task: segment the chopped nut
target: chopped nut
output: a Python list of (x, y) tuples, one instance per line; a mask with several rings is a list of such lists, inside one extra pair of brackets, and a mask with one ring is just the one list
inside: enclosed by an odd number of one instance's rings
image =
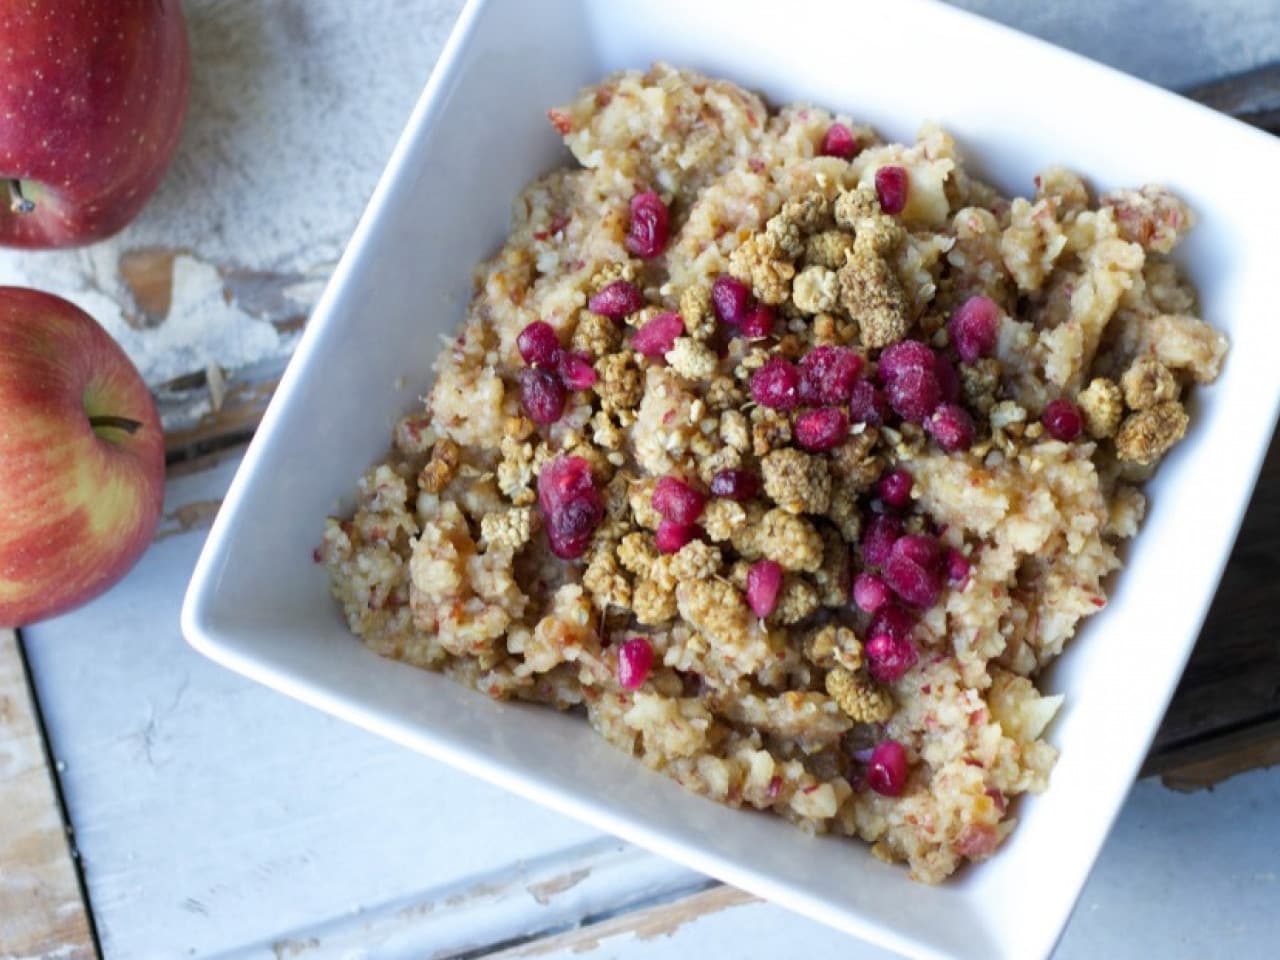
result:
[(632, 604), (632, 611), (638, 623), (650, 626), (655, 626), (665, 623), (676, 616), (678, 609), (675, 593), (673, 589), (663, 587), (651, 580), (640, 580), (633, 589)]
[(774, 612), (770, 616), (770, 622), (791, 625), (798, 623), (816, 611), (821, 606), (817, 589), (802, 577), (790, 575), (784, 579)]
[(822, 514), (827, 510), (830, 497), (831, 482), (825, 457), (810, 455), (793, 448), (783, 448), (772, 451), (761, 459), (761, 465), (765, 492), (779, 507), (793, 514), (809, 513)]
[(1086, 430), (1094, 439), (1101, 439), (1115, 435), (1124, 412), (1122, 393), (1121, 388), (1111, 380), (1104, 378), (1095, 378), (1077, 397), (1077, 404), (1084, 418)]
[(650, 576), (653, 565), (659, 557), (651, 534), (637, 531), (629, 533), (622, 537), (617, 550), (618, 560), (627, 571), (639, 577), (646, 578)]
[(709, 380), (717, 371), (718, 359), (714, 351), (706, 345), (689, 337), (680, 337), (675, 340), (671, 350), (664, 357), (672, 369), (685, 378), (697, 382)]
[(456, 473), (460, 461), (461, 451), (457, 443), (447, 438), (441, 438), (433, 445), (430, 459), (420, 473), (418, 480), (419, 488), (428, 493), (437, 494), (446, 486)]
[(1178, 400), (1180, 390), (1179, 386), (1171, 371), (1156, 359), (1144, 357), (1135, 360), (1121, 378), (1120, 385), (1124, 393), (1125, 402), (1132, 410), (1145, 410), (1165, 402)]
[(795, 272), (795, 268), (778, 246), (776, 239), (767, 232), (754, 234), (741, 244), (730, 256), (730, 273), (735, 277), (751, 285), (756, 297), (765, 304), (779, 304), (785, 301), (790, 293), (790, 282)]
[(631, 351), (606, 354), (597, 361), (595, 366), (599, 379), (593, 388), (600, 397), (602, 409), (609, 413), (635, 410), (644, 395), (644, 379)]
[(853, 249), (853, 235), (837, 230), (829, 230), (807, 237), (804, 255), (804, 262), (810, 266), (821, 266), (833, 271), (839, 270), (844, 264), (847, 256)]
[(799, 310), (807, 314), (817, 314), (834, 310), (839, 302), (839, 286), (836, 273), (827, 267), (816, 265), (805, 267), (795, 278), (792, 287), (792, 300)]
[(673, 557), (670, 564), (670, 571), (677, 581), (685, 581), (710, 577), (717, 573), (722, 563), (721, 553), (719, 549), (699, 540), (694, 540), (682, 547)]
[(488, 548), (507, 549), (515, 553), (531, 539), (533, 526), (533, 509), (529, 506), (521, 506), (483, 515), (481, 519), (481, 538)]
[(700, 519), (700, 524), (713, 542), (724, 542), (730, 540), (735, 530), (739, 529), (746, 521), (746, 512), (741, 504), (728, 499), (714, 499), (707, 504)]
[(825, 687), (828, 693), (856, 723), (883, 723), (893, 715), (894, 707), (891, 697), (868, 678), (863, 675), (853, 673), (842, 667), (836, 667), (828, 673), (825, 679)]
[(1189, 420), (1181, 404), (1176, 401), (1167, 401), (1151, 408), (1130, 414), (1122, 423), (1115, 439), (1116, 451), (1121, 460), (1143, 465), (1155, 464), (1185, 433)]
[(777, 508), (767, 511), (762, 520), (760, 532), (760, 549), (765, 557), (779, 563), (785, 570), (794, 571), (814, 572), (822, 566), (823, 544), (821, 536), (813, 525), (804, 519)]
[(528, 417), (523, 415), (506, 417), (503, 424), (503, 435), (519, 441), (527, 440), (537, 432), (536, 424)]
[(594, 358), (598, 358), (617, 350), (622, 342), (622, 327), (614, 320), (584, 309), (578, 313), (578, 322), (571, 339), (570, 346), (571, 350), (584, 352)]
[(812, 632), (804, 641), (803, 648), (805, 657), (819, 667), (830, 670), (835, 667), (841, 667), (848, 671), (855, 672), (862, 668), (863, 662), (863, 648), (854, 631), (850, 627), (834, 624), (827, 624)]

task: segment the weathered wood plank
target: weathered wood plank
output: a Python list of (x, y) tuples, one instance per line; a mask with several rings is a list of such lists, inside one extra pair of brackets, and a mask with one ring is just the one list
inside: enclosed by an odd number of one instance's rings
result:
[(18, 638), (14, 631), (0, 629), (0, 806), (4, 807), (0, 822), (0, 959), (59, 957), (63, 960), (87, 960), (95, 956), (92, 934), (66, 832), (28, 682)]

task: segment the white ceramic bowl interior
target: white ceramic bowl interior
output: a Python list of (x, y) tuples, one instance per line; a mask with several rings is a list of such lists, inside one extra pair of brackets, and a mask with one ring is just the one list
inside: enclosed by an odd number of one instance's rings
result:
[[(1051, 951), (1142, 759), (1188, 655), (1228, 554), (1276, 418), (1280, 340), (1273, 289), (1279, 150), (1273, 139), (1152, 87), (980, 19), (928, 2), (685, 2), (681, 0), (475, 0), (467, 6), (261, 426), (212, 531), (188, 593), (182, 624), (191, 643), (214, 659), (283, 692), (820, 920), (905, 953), (922, 957), (1029, 958)], [(605, 745), (581, 719), (534, 707), (498, 704), (435, 675), (376, 657), (352, 638), (327, 593), (326, 574), (309, 560), (326, 515), (346, 509), (357, 476), (384, 453), (394, 419), (417, 405), (439, 343), (462, 319), (474, 267), (505, 236), (511, 203), (524, 182), (569, 158), (545, 119), (545, 110), (613, 69), (646, 66), (657, 58), (705, 70), (761, 91), (775, 104), (803, 99), (850, 112), (894, 139), (910, 138), (926, 118), (944, 122), (978, 170), (1007, 191), (1029, 192), (1035, 172), (1058, 161), (1085, 173), (1098, 189), (1163, 181), (1193, 204), (1202, 221), (1178, 255), (1198, 285), (1206, 318), (1229, 332), (1234, 345), (1221, 383), (1195, 393), (1192, 430), (1150, 486), (1151, 509), (1107, 610), (1092, 621), (1045, 681), (1069, 697), (1049, 736), (1063, 752), (1048, 793), (1019, 804), (1020, 826), (994, 859), (934, 889), (907, 881), (905, 870), (880, 864), (858, 843), (810, 838), (777, 818), (731, 811), (693, 795)]]

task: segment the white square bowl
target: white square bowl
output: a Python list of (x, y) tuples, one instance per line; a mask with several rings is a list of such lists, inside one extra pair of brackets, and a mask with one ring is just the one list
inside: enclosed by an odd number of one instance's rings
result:
[[(473, 0), (464, 11), (344, 257), (310, 323), (209, 536), (183, 608), (183, 630), (194, 647), (234, 670), (346, 719), (824, 922), (904, 953), (922, 957), (1033, 958), (1050, 953), (1138, 768), (1213, 596), (1274, 425), (1280, 391), (1272, 232), (1280, 221), (1278, 141), (1175, 96), (986, 21), (925, 0), (891, 3), (644, 0)], [(352, 638), (327, 593), (326, 575), (309, 561), (325, 516), (346, 505), (357, 476), (387, 449), (391, 424), (425, 392), (437, 343), (462, 320), (474, 265), (502, 242), (513, 197), (531, 177), (567, 159), (543, 112), (615, 68), (647, 66), (656, 59), (691, 66), (759, 90), (775, 103), (804, 99), (853, 113), (893, 139), (910, 139), (924, 119), (941, 120), (980, 171), (1007, 191), (1027, 192), (1036, 171), (1058, 161), (1085, 173), (1099, 189), (1161, 181), (1191, 202), (1202, 221), (1178, 254), (1200, 290), (1204, 317), (1228, 332), (1234, 344), (1221, 382), (1196, 392), (1190, 436), (1171, 454), (1150, 490), (1151, 508), (1108, 610), (1094, 619), (1045, 680), (1068, 700), (1050, 735), (1063, 753), (1047, 794), (1021, 802), (1019, 827), (994, 859), (935, 888), (910, 883), (903, 869), (879, 864), (858, 843), (810, 838), (777, 818), (732, 811), (689, 793), (608, 746), (580, 719), (536, 707), (494, 703), (439, 676), (377, 657)]]

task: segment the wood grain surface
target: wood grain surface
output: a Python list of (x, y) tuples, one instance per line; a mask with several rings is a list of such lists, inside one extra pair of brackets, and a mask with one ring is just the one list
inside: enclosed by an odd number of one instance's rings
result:
[(92, 935), (68, 841), (16, 634), (0, 628), (0, 795), (5, 799), (0, 817), (0, 960), (53, 957), (63, 960), (90, 960), (95, 954)]

